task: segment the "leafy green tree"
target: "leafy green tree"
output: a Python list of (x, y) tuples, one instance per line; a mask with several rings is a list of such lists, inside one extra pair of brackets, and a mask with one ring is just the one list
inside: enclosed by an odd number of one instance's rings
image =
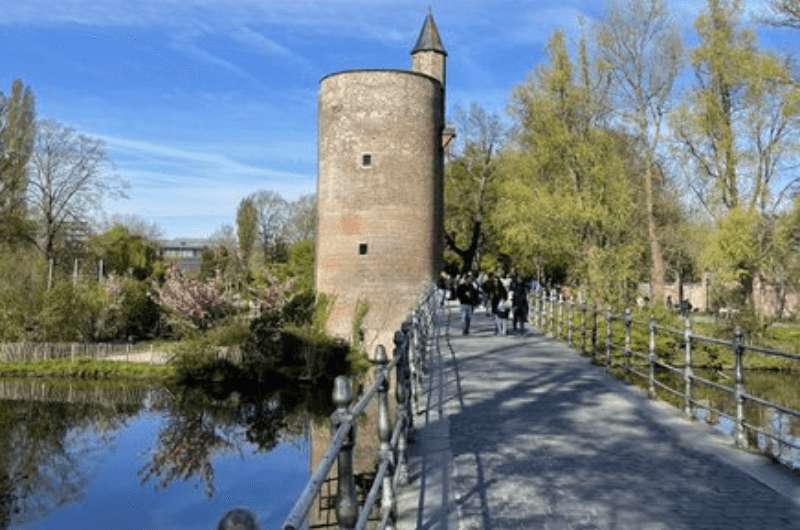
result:
[(457, 255), (461, 262), (460, 271), (464, 273), (472, 270), (479, 260), (487, 241), (494, 242), (494, 237), (487, 238), (487, 226), (485, 221), (488, 213), (495, 205), (498, 158), (505, 136), (505, 131), (498, 116), (487, 112), (476, 103), (472, 103), (467, 111), (461, 108), (456, 109), (457, 134), (452, 159), (447, 165), (445, 183), (445, 242), (449, 250)]
[(792, 137), (798, 133), (800, 109), (797, 91), (791, 80), (786, 63), (773, 54), (757, 50), (754, 31), (740, 25), (741, 4), (735, 1), (709, 0), (707, 11), (700, 15), (695, 23), (701, 42), (692, 53), (691, 59), (698, 84), (675, 115), (672, 123), (681, 154), (690, 165), (689, 181), (694, 194), (712, 217), (716, 218), (728, 211), (739, 207), (756, 208), (763, 214), (774, 210), (774, 206), (786, 198), (786, 193), (775, 193), (773, 185), (782, 165), (797, 158), (798, 146)]
[(300, 291), (314, 291), (314, 274), (315, 244), (313, 240), (306, 239), (297, 242), (289, 247), (289, 257), (287, 265), (287, 271), (288, 275), (292, 280), (294, 289)]
[(100, 339), (126, 339), (130, 337), (139, 338), (156, 335), (160, 317), (160, 309), (151, 296), (149, 282), (129, 277), (110, 276), (103, 285), (105, 295), (103, 307), (98, 328), (98, 334)]
[(592, 66), (585, 41), (579, 45), (577, 69), (568, 52), (563, 33), (556, 31), (548, 43), (548, 63), (537, 70), (526, 83), (515, 89), (512, 107), (516, 135), (504, 154), (497, 206), (491, 214), (491, 221), (498, 236), (501, 251), (511, 256), (516, 268), (523, 273), (541, 273), (549, 279), (581, 287), (596, 300), (619, 300), (628, 295), (631, 285), (638, 280), (644, 250), (641, 213), (637, 206), (639, 177), (630, 168), (641, 164), (630, 137), (610, 130), (602, 123), (607, 106), (603, 80)]
[(755, 302), (760, 286), (767, 280), (767, 264), (775, 261), (771, 254), (776, 247), (775, 218), (799, 179), (790, 177), (777, 187), (786, 166), (796, 165), (800, 156), (800, 143), (796, 140), (800, 130), (800, 100), (786, 62), (775, 55), (758, 49), (754, 32), (740, 23), (741, 3), (733, 0), (709, 0), (707, 10), (699, 16), (695, 24), (701, 41), (690, 57), (698, 84), (672, 118), (673, 131), (678, 142), (676, 152), (688, 167), (687, 181), (697, 200), (718, 226), (718, 231), (707, 246), (704, 261), (723, 279), (735, 280), (740, 288), (730, 302), (756, 309)]
[(658, 173), (657, 160), (662, 142), (663, 118), (668, 108), (673, 85), (680, 68), (682, 48), (679, 30), (669, 15), (663, 0), (627, 0), (610, 2), (606, 15), (598, 24), (597, 41), (600, 55), (610, 77), (612, 89), (612, 108), (615, 116), (636, 141), (643, 154), (642, 172), (650, 258), (650, 285), (653, 299), (659, 303), (664, 297), (665, 264), (655, 211)]
[(7, 342), (23, 341), (35, 332), (38, 324), (36, 318), (40, 311), (46, 286), (47, 262), (36, 249), (21, 247), (3, 250), (0, 254), (0, 340)]
[(0, 242), (16, 242), (31, 236), (31, 227), (27, 219), (26, 196), (28, 185), (27, 165), (32, 155), (35, 131), (35, 106), (33, 92), (18, 79), (12, 83), (11, 93), (7, 98), (0, 93)]
[(139, 280), (145, 280), (152, 275), (159, 260), (159, 248), (158, 243), (137, 234), (133, 234), (127, 227), (117, 224), (90, 239), (89, 245), (94, 255), (104, 260), (104, 268), (107, 273), (125, 276), (129, 275)]
[(236, 221), (239, 249), (242, 259), (245, 264), (249, 264), (252, 254), (258, 233), (258, 212), (256, 208), (252, 197), (245, 197), (240, 203), (238, 207)]

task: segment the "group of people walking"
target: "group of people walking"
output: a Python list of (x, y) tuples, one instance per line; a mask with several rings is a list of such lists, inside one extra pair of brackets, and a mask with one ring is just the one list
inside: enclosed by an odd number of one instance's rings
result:
[(440, 303), (444, 304), (448, 298), (457, 300), (460, 306), (464, 335), (469, 335), (473, 311), (482, 305), (488, 315), (494, 315), (494, 334), (504, 336), (508, 334), (508, 321), (512, 319), (512, 333), (524, 333), (529, 311), (528, 296), (531, 287), (530, 282), (523, 280), (518, 274), (497, 274), (490, 272), (474, 276), (471, 272), (451, 278), (442, 272), (438, 284), (440, 295)]

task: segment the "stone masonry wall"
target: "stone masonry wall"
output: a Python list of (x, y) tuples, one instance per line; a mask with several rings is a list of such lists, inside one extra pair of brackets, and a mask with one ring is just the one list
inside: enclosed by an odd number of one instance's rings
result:
[[(366, 349), (371, 353), (377, 344), (383, 343), (391, 353), (393, 334), (412, 307), (421, 288), (435, 277), (438, 265), (442, 216), (441, 139), (443, 113), (441, 85), (430, 77), (410, 72), (365, 70), (339, 73), (322, 79), (319, 98), (319, 126), (318, 229), (316, 260), (316, 286), (318, 292), (333, 295), (335, 302), (328, 324), (328, 332), (350, 339), (354, 311), (360, 299), (370, 305), (364, 324)], [(362, 155), (371, 154), (371, 167), (362, 167)], [(367, 244), (367, 255), (359, 255), (360, 244)]]

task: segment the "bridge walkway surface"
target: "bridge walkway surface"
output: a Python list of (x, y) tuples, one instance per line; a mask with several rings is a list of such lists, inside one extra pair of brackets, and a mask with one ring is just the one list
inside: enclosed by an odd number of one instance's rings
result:
[(410, 448), (409, 483), (398, 494), (398, 529), (564, 529), (619, 528), (644, 529), (723, 528), (769, 529), (800, 528), (800, 477), (766, 458), (733, 448), (731, 439), (713, 433), (708, 425), (683, 419), (676, 410), (661, 402), (648, 400), (644, 394), (618, 380), (562, 344), (529, 330), (524, 336), (495, 337), (489, 316), (475, 315), (472, 334), (462, 337), (457, 311), (450, 309), (443, 317), (426, 376), (423, 412), (415, 417), (416, 441)]

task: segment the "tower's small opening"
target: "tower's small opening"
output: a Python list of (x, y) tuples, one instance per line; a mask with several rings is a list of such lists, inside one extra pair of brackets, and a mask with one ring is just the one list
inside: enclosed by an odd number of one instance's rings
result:
[(368, 247), (367, 243), (360, 243), (358, 247), (359, 255), (367, 255), (368, 251)]
[(370, 153), (363, 153), (361, 161), (362, 167), (371, 167), (372, 165), (372, 154)]

